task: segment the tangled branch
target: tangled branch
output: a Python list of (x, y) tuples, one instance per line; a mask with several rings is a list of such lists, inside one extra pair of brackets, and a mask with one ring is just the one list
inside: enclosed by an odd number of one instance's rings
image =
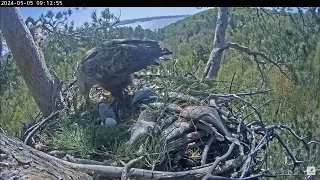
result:
[[(179, 99), (179, 101), (190, 102), (183, 105), (179, 105), (172, 103), (165, 103), (159, 102), (146, 104), (142, 107), (160, 110), (161, 114), (157, 117), (164, 120), (151, 122), (143, 119), (150, 116), (144, 114), (137, 123), (134, 124), (131, 130), (131, 138), (126, 144), (127, 148), (134, 151), (138, 157), (126, 163), (122, 162), (123, 167), (105, 166), (103, 162), (95, 161), (66, 159), (71, 162), (64, 161), (59, 159), (58, 161), (68, 167), (77, 170), (93, 175), (100, 175), (104, 177), (109, 177), (125, 179), (133, 178), (140, 179), (147, 179), (151, 178), (156, 179), (230, 179), (234, 178), (243, 179), (256, 179), (262, 177), (274, 178), (278, 176), (267, 171), (262, 170), (262, 166), (265, 164), (271, 150), (269, 146), (273, 139), (277, 139), (279, 143), (288, 154), (293, 163), (293, 170), (303, 162), (308, 162), (310, 155), (309, 143), (303, 138), (297, 135), (289, 126), (283, 125), (266, 125), (261, 119), (261, 115), (258, 108), (255, 107), (252, 102), (246, 99), (247, 96), (264, 95), (272, 90), (261, 91), (246, 93), (224, 94), (196, 91), (190, 92), (192, 95), (185, 94), (180, 92), (167, 92), (170, 99)], [(307, 156), (305, 161), (297, 158), (290, 147), (281, 136), (278, 131), (288, 131), (294, 137), (305, 145)], [(155, 169), (168, 162), (172, 168), (176, 168), (175, 172), (163, 171), (156, 171)], [(251, 114), (258, 116), (257, 120), (245, 123), (246, 118)], [(143, 168), (137, 168), (133, 167), (138, 161), (150, 165)], [(74, 91), (72, 82), (62, 94), (66, 96), (68, 91)], [(157, 142), (153, 150), (157, 150), (157, 146), (159, 151), (150, 151), (150, 147), (151, 140)], [(189, 163), (188, 168), (179, 166), (180, 161), (185, 161)], [(236, 100), (242, 102), (242, 107), (235, 107), (233, 103)], [(157, 157), (157, 163), (151, 161), (153, 156)], [(34, 128), (32, 132), (36, 131), (41, 126), (39, 125)], [(38, 124), (43, 124), (49, 117)], [(248, 108), (254, 109), (246, 113)], [(30, 132), (28, 140), (33, 135)], [(225, 117), (223, 113), (228, 114)], [(179, 116), (171, 116), (175, 114)]]

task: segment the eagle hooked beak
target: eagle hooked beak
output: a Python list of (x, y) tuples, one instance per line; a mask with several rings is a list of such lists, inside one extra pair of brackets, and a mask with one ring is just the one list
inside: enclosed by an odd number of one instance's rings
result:
[(100, 95), (99, 102), (103, 102), (101, 101), (112, 104), (113, 103), (115, 99), (110, 92), (101, 92)]

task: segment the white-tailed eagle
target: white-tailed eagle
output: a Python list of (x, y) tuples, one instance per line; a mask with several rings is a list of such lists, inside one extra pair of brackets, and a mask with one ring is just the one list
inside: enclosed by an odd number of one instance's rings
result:
[(77, 83), (80, 93), (84, 95), (87, 101), (89, 98), (89, 93), (92, 86), (97, 85), (110, 92), (113, 97), (117, 100), (122, 99), (125, 88), (132, 84), (133, 77), (133, 73), (141, 70), (145, 68), (161, 57), (163, 56), (173, 54), (168, 49), (160, 47), (157, 41), (128, 39), (116, 39), (105, 42), (90, 50), (85, 54), (83, 59), (78, 66), (76, 75)]

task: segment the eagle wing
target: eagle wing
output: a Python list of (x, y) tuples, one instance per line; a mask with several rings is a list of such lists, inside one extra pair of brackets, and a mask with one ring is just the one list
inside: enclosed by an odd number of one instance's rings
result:
[(173, 54), (168, 49), (160, 47), (157, 41), (145, 40), (129, 40), (115, 39), (117, 40), (108, 41), (103, 43), (87, 52), (83, 60), (80, 64), (81, 71), (91, 78), (98, 79), (103, 79), (113, 77), (125, 76), (133, 73), (145, 68), (149, 65), (155, 60), (163, 56)]

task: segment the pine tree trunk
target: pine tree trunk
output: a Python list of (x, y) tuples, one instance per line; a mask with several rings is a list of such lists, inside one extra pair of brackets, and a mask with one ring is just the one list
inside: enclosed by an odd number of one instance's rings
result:
[(33, 97), (39, 108), (42, 112), (44, 116), (48, 116), (52, 112), (54, 103), (52, 103), (53, 91), (53, 79), (50, 74), (47, 67), (41, 50), (34, 41), (32, 36), (29, 30), (24, 22), (22, 17), (18, 8), (10, 7), (0, 7), (0, 27), (3, 34), (6, 40), (6, 42), (12, 53), (18, 67)]
[(204, 77), (209, 78), (216, 77), (220, 68), (220, 65), (223, 53), (223, 49), (222, 49), (225, 45), (225, 34), (228, 22), (228, 7), (220, 7), (218, 13), (214, 39), (213, 45), (213, 49), (211, 53), (204, 72)]

